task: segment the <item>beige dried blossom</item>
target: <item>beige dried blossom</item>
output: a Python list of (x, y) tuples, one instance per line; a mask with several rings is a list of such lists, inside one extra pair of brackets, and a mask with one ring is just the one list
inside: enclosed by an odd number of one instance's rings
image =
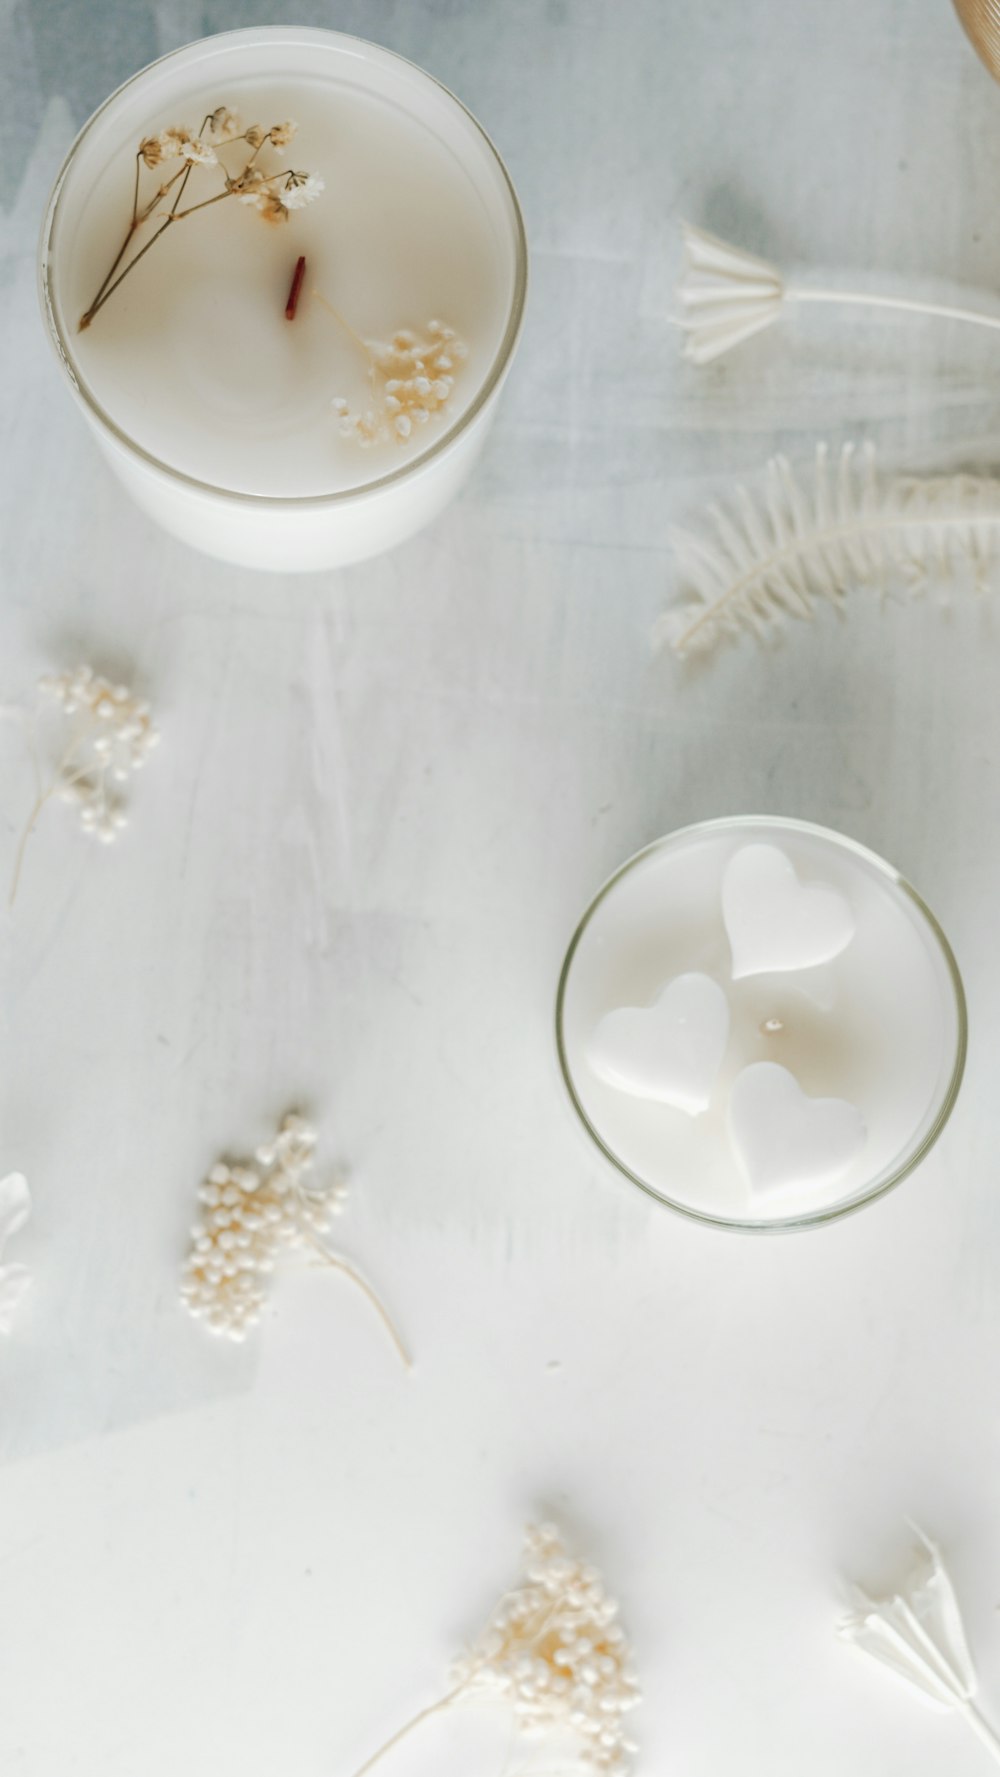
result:
[(223, 144), (238, 139), (244, 134), (240, 114), (223, 105), (218, 107), (209, 119), (207, 132), (214, 143)]
[(344, 397), (336, 397), (332, 404), (338, 418), (340, 433), (366, 448), (390, 438), (404, 444), (417, 428), (444, 411), (453, 394), (457, 369), (467, 355), (467, 347), (454, 331), (438, 320), (430, 320), (422, 336), (408, 330), (398, 330), (387, 345), (371, 341), (362, 342), (370, 360), (373, 406), (361, 411), (352, 411)]
[[(320, 176), (296, 169), (269, 170), (259, 159), (266, 148), (283, 153), (293, 138), (296, 127), (291, 121), (278, 122), (266, 129), (256, 122), (244, 129), (239, 114), (222, 104), (206, 115), (198, 133), (178, 124), (142, 139), (137, 149), (131, 218), (123, 241), (88, 309), (80, 319), (79, 329), (85, 329), (136, 264), (173, 224), (228, 197), (237, 197), (270, 222), (287, 222), (291, 212), (302, 208), (323, 193), (324, 182)], [(222, 179), (221, 187), (182, 206), (192, 174), (196, 169), (217, 167)], [(141, 169), (162, 169), (161, 182), (149, 198), (140, 202)], [(233, 148), (239, 141), (246, 144), (247, 156), (239, 168), (221, 158), (216, 149)], [(146, 223), (153, 229), (143, 244), (133, 244)]]
[(210, 1331), (240, 1342), (260, 1318), (267, 1299), (269, 1280), (284, 1249), (310, 1248), (322, 1263), (345, 1274), (362, 1290), (381, 1318), (406, 1368), (410, 1359), (384, 1307), (364, 1277), (350, 1262), (330, 1249), (323, 1239), (332, 1219), (342, 1214), (348, 1192), (342, 1177), (322, 1187), (311, 1180), (317, 1136), (299, 1115), (290, 1112), (282, 1121), (274, 1140), (258, 1148), (252, 1162), (217, 1162), (199, 1190), (200, 1213), (191, 1230), (191, 1248), (183, 1270), (179, 1295), (191, 1314), (204, 1322)]
[(637, 1746), (625, 1733), (624, 1718), (640, 1699), (627, 1639), (618, 1619), (618, 1607), (607, 1594), (598, 1571), (569, 1554), (557, 1529), (550, 1525), (526, 1529), (526, 1573), (519, 1586), (503, 1595), (476, 1644), (453, 1666), (453, 1686), (443, 1698), (422, 1711), (387, 1741), (354, 1775), (362, 1777), (419, 1723), (462, 1699), (481, 1694), (498, 1696), (509, 1702), (517, 1729), (528, 1739), (569, 1732), (579, 1739), (581, 1768), (604, 1777), (625, 1777)]
[(127, 687), (100, 676), (85, 664), (72, 670), (43, 677), (38, 684), (43, 707), (53, 707), (64, 723), (65, 745), (48, 783), (44, 785), (35, 736), (37, 717), (31, 725), (32, 751), (36, 774), (36, 798), (18, 847), (10, 895), (11, 904), (16, 894), (26, 844), (46, 803), (56, 796), (76, 809), (81, 827), (105, 844), (113, 843), (128, 820), (122, 788), (132, 774), (142, 768), (159, 740), (146, 700), (136, 697)]

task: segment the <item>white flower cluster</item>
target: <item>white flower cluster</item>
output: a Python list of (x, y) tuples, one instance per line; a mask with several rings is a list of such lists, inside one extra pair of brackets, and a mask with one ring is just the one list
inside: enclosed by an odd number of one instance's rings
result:
[(569, 1555), (556, 1528), (546, 1525), (526, 1530), (526, 1579), (520, 1587), (504, 1596), (475, 1647), (456, 1665), (453, 1676), (463, 1691), (486, 1686), (509, 1699), (520, 1730), (534, 1736), (570, 1728), (584, 1740), (582, 1763), (608, 1777), (622, 1777), (637, 1746), (625, 1735), (624, 1718), (640, 1697), (616, 1603), (607, 1596), (599, 1572)]
[(39, 680), (42, 697), (57, 704), (65, 716), (75, 720), (75, 728), (58, 769), (55, 792), (78, 809), (81, 826), (105, 843), (111, 843), (128, 821), (122, 796), (110, 786), (124, 784), (132, 773), (142, 768), (160, 736), (151, 723), (150, 705), (121, 684), (115, 685), (85, 665)]
[(257, 1149), (253, 1164), (214, 1164), (198, 1194), (202, 1211), (191, 1229), (192, 1245), (183, 1272), (179, 1295), (193, 1316), (204, 1320), (210, 1331), (240, 1341), (260, 1318), (279, 1250), (316, 1242), (334, 1217), (342, 1212), (348, 1191), (343, 1179), (321, 1190), (304, 1182), (313, 1165), (316, 1136), (300, 1116), (291, 1113), (284, 1118), (274, 1141)]
[(210, 143), (197, 136), (182, 126), (173, 126), (155, 135), (142, 140), (138, 152), (147, 168), (154, 168), (166, 161), (181, 159), (191, 164), (210, 165), (217, 164), (217, 155)]
[(303, 208), (320, 196), (325, 189), (325, 182), (320, 175), (291, 170), (269, 175), (252, 166), (231, 187), (238, 194), (240, 203), (254, 207), (267, 221), (286, 221), (290, 213)]
[(332, 402), (342, 436), (350, 437), (366, 447), (390, 437), (404, 444), (418, 427), (445, 408), (453, 392), (457, 367), (467, 355), (467, 347), (452, 329), (437, 320), (429, 321), (423, 338), (406, 329), (396, 332), (387, 346), (366, 341), (374, 373), (380, 379), (382, 393), (378, 405), (362, 412), (352, 412), (347, 401), (340, 396)]

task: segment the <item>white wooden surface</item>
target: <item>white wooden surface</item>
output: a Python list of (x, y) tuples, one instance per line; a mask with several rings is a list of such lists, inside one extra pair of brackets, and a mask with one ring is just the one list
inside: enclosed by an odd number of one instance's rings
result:
[[(493, 133), (521, 189), (534, 255), (530, 319), (495, 441), (465, 498), (406, 551), (322, 581), (254, 578), (192, 557), (123, 503), (58, 383), (35, 310), (33, 248), (48, 180), (86, 113), (140, 62), (208, 29), (274, 20), (279, 1), (2, 0), (2, 701), (24, 700), (40, 671), (85, 658), (138, 681), (155, 701), (164, 736), (120, 848), (92, 850), (56, 807), (44, 815), (3, 940), (2, 1164), (30, 1174), (37, 1216), (17, 1247), (38, 1277), (16, 1337), (0, 1350), (0, 1766), (6, 1777), (346, 1777), (383, 1734), (438, 1691), (447, 1658), (516, 1571), (522, 1520), (557, 1511), (620, 1593), (645, 1685), (640, 1772), (695, 1777), (974, 1777), (986, 1755), (833, 1638), (842, 1574), (883, 1578), (911, 1512), (949, 1549), (983, 1672), (985, 1710), (1000, 1720), (1000, 1298), (997, 875), (1000, 632), (990, 603), (878, 608), (866, 597), (765, 651), (745, 643), (692, 672), (650, 652), (649, 631), (672, 585), (667, 525), (779, 447), (808, 459), (815, 438), (874, 437), (894, 466), (996, 461), (998, 361), (988, 334), (811, 313), (702, 374), (680, 364), (668, 316), (682, 214), (778, 259), (938, 292), (1000, 284), (1000, 99), (942, 0), (302, 0), (290, 17), (366, 33), (419, 60), (463, 95)], [(679, 822), (746, 808), (811, 817), (855, 834), (911, 874), (951, 932), (968, 983), (973, 1045), (959, 1112), (929, 1164), (890, 1199), (838, 1228), (782, 1241), (751, 1241), (686, 1227), (605, 1173), (573, 1125), (556, 1077), (551, 1032), (554, 979), (578, 910), (621, 857)], [(175, 1303), (194, 1186), (219, 1150), (258, 1140), (291, 1102), (308, 1108), (357, 1183), (343, 1239), (384, 1290), (419, 1357), (407, 1381), (360, 1297), (315, 1272), (284, 1277), (260, 1339), (242, 1352), (208, 1343)], [(442, 1721), (385, 1775), (500, 1772), (507, 1746), (491, 1725)], [(2, 877), (32, 794), (17, 725), (0, 724)]]

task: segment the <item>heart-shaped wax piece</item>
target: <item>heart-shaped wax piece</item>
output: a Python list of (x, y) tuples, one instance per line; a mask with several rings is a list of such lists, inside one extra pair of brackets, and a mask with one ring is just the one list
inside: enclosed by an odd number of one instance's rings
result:
[(750, 1065), (737, 1076), (730, 1091), (728, 1118), (731, 1143), (751, 1190), (775, 1194), (795, 1188), (828, 1184), (847, 1170), (867, 1140), (865, 1123), (857, 1107), (842, 1099), (808, 1097), (792, 1074), (778, 1063), (763, 1062)]
[(588, 1059), (595, 1072), (609, 1084), (638, 1097), (657, 1100), (694, 1115), (707, 1109), (728, 1039), (730, 1016), (726, 993), (716, 981), (704, 974), (690, 971), (669, 981), (649, 1007), (620, 1007), (606, 1014), (597, 1025), (588, 1044)]
[(739, 848), (728, 864), (722, 882), (722, 913), (732, 952), (734, 980), (762, 973), (806, 970), (833, 959), (848, 945), (855, 931), (855, 917), (846, 897), (828, 883), (801, 883), (790, 860), (781, 848), (760, 841)]

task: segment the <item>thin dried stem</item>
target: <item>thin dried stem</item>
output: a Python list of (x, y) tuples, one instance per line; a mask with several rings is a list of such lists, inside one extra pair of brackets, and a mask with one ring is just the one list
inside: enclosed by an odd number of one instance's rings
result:
[(417, 1713), (377, 1749), (354, 1773), (354, 1777), (365, 1777), (386, 1755), (403, 1741), (412, 1732), (425, 1721), (442, 1712), (460, 1698), (468, 1690), (468, 1680), (462, 1683), (445, 1696)]
[[(304, 1227), (309, 1242), (325, 1264), (347, 1276), (365, 1296), (378, 1315), (401, 1360), (404, 1367), (408, 1372), (412, 1370), (412, 1358), (385, 1306), (372, 1286), (361, 1272), (347, 1259), (331, 1250), (314, 1230), (306, 1223)], [(299, 1192), (300, 1201), (304, 1201), (304, 1194)]]
[(375, 357), (368, 343), (353, 327), (325, 296), (321, 291), (314, 287), (311, 294), (347, 334), (367, 359), (373, 400), (378, 401), (377, 378), (380, 373)]

